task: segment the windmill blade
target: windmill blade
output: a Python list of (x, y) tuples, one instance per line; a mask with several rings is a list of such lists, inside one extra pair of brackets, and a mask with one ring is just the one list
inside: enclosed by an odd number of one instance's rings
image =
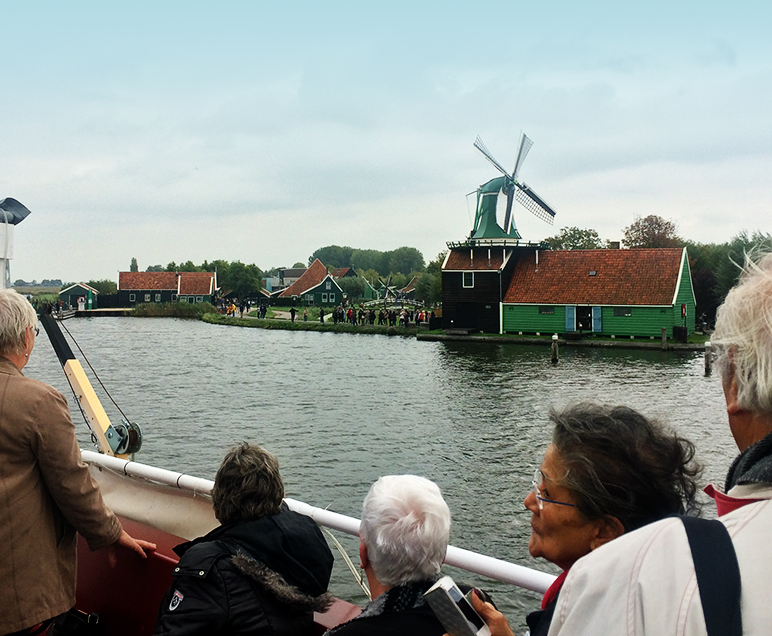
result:
[(513, 179), (516, 181), (520, 169), (533, 143), (523, 132), (521, 135), (518, 152), (515, 163), (513, 174)]
[(555, 211), (534, 192), (530, 187), (523, 183), (517, 185), (519, 186), (516, 190), (516, 198), (519, 203), (537, 217), (552, 225), (554, 220)]
[(510, 230), (512, 215), (512, 210), (513, 202), (515, 198), (515, 186), (513, 181), (510, 186), (506, 190), (507, 203), (506, 204), (506, 211), (505, 215), (503, 228), (505, 233), (509, 234)]
[(483, 142), (479, 136), (478, 136), (473, 144), (490, 162), (493, 165), (503, 174), (508, 177), (511, 178), (504, 168), (494, 159)]

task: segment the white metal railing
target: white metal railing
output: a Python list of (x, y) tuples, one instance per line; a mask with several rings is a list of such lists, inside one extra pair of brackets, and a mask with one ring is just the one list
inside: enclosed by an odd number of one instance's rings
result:
[[(448, 546), (445, 562), (450, 565), (497, 580), (542, 593), (544, 593), (555, 579), (553, 575), (453, 546)], [(200, 494), (210, 495), (214, 484), (213, 481), (159, 468), (90, 451), (82, 450), (82, 457), (86, 463), (98, 465), (118, 473)], [(322, 526), (343, 532), (350, 535), (358, 536), (360, 520), (307, 504), (290, 498), (284, 498), (290, 509), (310, 517)]]

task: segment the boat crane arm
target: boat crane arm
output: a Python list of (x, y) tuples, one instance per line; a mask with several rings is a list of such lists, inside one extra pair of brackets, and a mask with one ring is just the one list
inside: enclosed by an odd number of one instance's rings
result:
[(89, 427), (96, 437), (103, 454), (127, 458), (141, 447), (141, 433), (138, 425), (129, 423), (113, 426), (80, 363), (74, 355), (71, 348), (65, 339), (58, 325), (51, 315), (44, 310), (39, 315), (39, 320), (46, 332), (61, 364), (78, 403), (87, 420)]

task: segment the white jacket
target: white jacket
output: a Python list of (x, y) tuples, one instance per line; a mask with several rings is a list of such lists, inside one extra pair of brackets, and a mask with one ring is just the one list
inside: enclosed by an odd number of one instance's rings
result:
[[(609, 636), (705, 636), (706, 630), (691, 554), (683, 524), (677, 519), (666, 519), (616, 539), (579, 560), (571, 569), (560, 593), (549, 636), (603, 635)], [(772, 486), (750, 486), (733, 488), (730, 495), (766, 499), (742, 507), (721, 517), (733, 540), (742, 579), (742, 619), (744, 636), (772, 635), (772, 594), (769, 583), (772, 572), (772, 495)]]

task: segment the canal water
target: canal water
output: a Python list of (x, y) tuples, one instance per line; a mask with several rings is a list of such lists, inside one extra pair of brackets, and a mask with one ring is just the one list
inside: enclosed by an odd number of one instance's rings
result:
[[(550, 436), (549, 408), (587, 399), (630, 405), (647, 415), (666, 421), (697, 445), (699, 459), (706, 467), (703, 482), (720, 481), (736, 450), (727, 425), (718, 376), (705, 377), (701, 353), (562, 348), (560, 362), (553, 366), (546, 346), (423, 342), (401, 337), (253, 329), (210, 325), (199, 321), (161, 318), (97, 318), (70, 319), (62, 324), (72, 333), (108, 390), (132, 421), (140, 422), (146, 439), (136, 460), (212, 480), (224, 452), (242, 440), (259, 443), (278, 456), (288, 496), (358, 518), (368, 486), (382, 474), (414, 473), (438, 482), (453, 514), (452, 544), (557, 574), (552, 564), (530, 558), (527, 548), (530, 516), (522, 504)], [(538, 607), (539, 595), (448, 568), (453, 577), (489, 590), (518, 633), (524, 632), (524, 614)], [(45, 335), (41, 333), (25, 373), (59, 388), (72, 404), (72, 393)], [(361, 603), (363, 596), (339, 558), (331, 587), (336, 595)], [(83, 448), (91, 448), (81, 415), (73, 411)], [(357, 565), (357, 539), (338, 536)], [(120, 421), (117, 411), (96, 387), (110, 417)]]

